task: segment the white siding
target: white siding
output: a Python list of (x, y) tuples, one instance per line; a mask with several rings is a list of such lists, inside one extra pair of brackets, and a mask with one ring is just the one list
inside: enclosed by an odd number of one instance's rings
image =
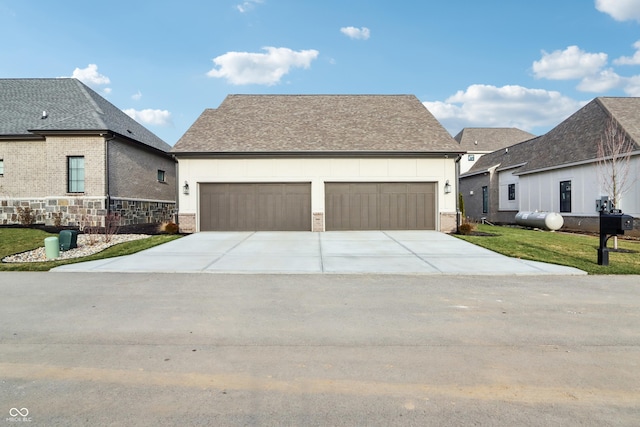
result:
[[(512, 171), (503, 171), (498, 173), (499, 187), (499, 210), (504, 211), (515, 211), (519, 210), (519, 195), (520, 191), (519, 184), (519, 176), (514, 176)], [(508, 188), (510, 184), (515, 184), (515, 200), (509, 200), (508, 195), (509, 195)]]
[[(559, 212), (560, 208), (560, 181), (571, 181), (572, 185), (571, 196), (572, 200), (571, 213), (561, 213), (568, 216), (597, 216), (596, 203), (605, 193), (601, 187), (598, 177), (596, 164), (594, 163), (534, 174), (520, 176), (519, 189), (520, 211), (532, 211), (537, 210)], [(632, 161), (628, 182), (633, 185), (623, 196), (618, 208), (628, 214), (636, 216), (640, 215), (640, 180), (640, 157), (636, 156)]]

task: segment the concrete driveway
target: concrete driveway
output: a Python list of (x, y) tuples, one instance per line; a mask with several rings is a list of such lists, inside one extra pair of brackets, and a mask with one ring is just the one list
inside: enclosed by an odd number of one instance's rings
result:
[(148, 273), (155, 272), (178, 273), (245, 273), (308, 274), (327, 273), (350, 274), (439, 274), (470, 275), (577, 275), (586, 273), (578, 269), (506, 257), (440, 232), (429, 231), (349, 231), (340, 232), (201, 232), (131, 255), (120, 257), (61, 266), (50, 271), (59, 272), (131, 272)]

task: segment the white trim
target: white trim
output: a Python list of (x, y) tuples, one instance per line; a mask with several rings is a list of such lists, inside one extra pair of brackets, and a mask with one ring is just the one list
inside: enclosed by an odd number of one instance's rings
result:
[(111, 201), (115, 200), (130, 201), (150, 202), (155, 203), (176, 203), (176, 201), (174, 200), (156, 200), (152, 199), (132, 198), (121, 197), (115, 196), (111, 196), (110, 199)]

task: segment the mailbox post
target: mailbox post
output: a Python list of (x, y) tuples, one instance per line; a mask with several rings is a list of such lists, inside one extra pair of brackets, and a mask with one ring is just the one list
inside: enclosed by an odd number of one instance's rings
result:
[(614, 208), (603, 199), (600, 209), (600, 244), (598, 250), (598, 265), (609, 266), (609, 250), (606, 245), (610, 237), (618, 235), (624, 235), (625, 230), (633, 230), (633, 217), (629, 215), (625, 215), (619, 210)]

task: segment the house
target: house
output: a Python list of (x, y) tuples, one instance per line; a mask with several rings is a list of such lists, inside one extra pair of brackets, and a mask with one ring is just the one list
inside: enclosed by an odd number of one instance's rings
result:
[[(598, 166), (598, 146), (608, 128), (613, 124), (624, 132), (632, 145), (629, 161), (628, 190), (620, 198), (617, 208), (637, 219), (640, 215), (640, 98), (599, 97), (590, 102), (546, 134), (485, 155), (467, 172), (460, 176), (460, 190), (463, 195), (466, 216), (477, 219), (484, 218), (491, 222), (504, 223), (514, 223), (515, 215), (518, 211), (539, 211), (558, 212), (563, 216), (566, 229), (597, 231), (599, 226), (599, 214), (597, 203), (603, 196), (610, 196), (602, 181), (603, 174)], [(636, 220), (636, 234), (639, 225)]]
[(111, 213), (119, 215), (122, 225), (155, 223), (174, 218), (176, 211), (176, 162), (169, 153), (170, 146), (84, 84), (73, 78), (53, 79), (0, 79), (0, 224), (20, 224), (19, 210), (29, 207), (37, 223), (73, 226), (91, 225), (104, 226), (106, 216)]
[(461, 154), (460, 146), (414, 95), (229, 95), (217, 109), (206, 109), (171, 150), (179, 162), (179, 225), (183, 232), (219, 230), (303, 230), (307, 231), (348, 230), (423, 229), (449, 231), (456, 228), (456, 162)]
[(460, 145), (461, 149), (467, 152), (462, 157), (459, 163), (460, 167), (459, 173), (462, 174), (467, 172), (483, 155), (518, 143), (535, 137), (535, 135), (516, 128), (463, 128), (454, 138)]

